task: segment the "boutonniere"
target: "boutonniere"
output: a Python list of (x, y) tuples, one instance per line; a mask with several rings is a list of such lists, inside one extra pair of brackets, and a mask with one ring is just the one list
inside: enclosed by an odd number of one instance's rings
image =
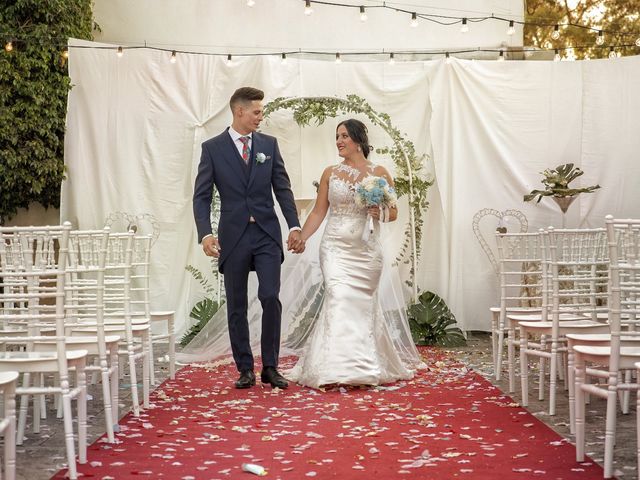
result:
[(271, 157), (264, 154), (265, 153), (260, 152), (256, 154), (256, 163), (261, 164), (270, 159)]

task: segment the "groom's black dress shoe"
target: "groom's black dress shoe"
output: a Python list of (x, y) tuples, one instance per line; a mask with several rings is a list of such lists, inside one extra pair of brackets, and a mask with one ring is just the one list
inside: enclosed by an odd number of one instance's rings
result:
[(249, 388), (256, 384), (256, 378), (254, 372), (251, 370), (242, 370), (239, 379), (235, 383), (235, 388), (240, 389), (244, 389)]
[(272, 387), (276, 387), (281, 389), (285, 389), (288, 387), (288, 383), (284, 377), (279, 373), (277, 372), (276, 368), (272, 367), (265, 367), (262, 371), (261, 375), (261, 379), (262, 383), (269, 383)]

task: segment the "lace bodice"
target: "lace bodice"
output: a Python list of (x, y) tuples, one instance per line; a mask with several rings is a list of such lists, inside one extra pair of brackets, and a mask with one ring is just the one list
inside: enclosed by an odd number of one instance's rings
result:
[(373, 173), (375, 167), (372, 163), (364, 172), (343, 163), (333, 167), (329, 180), (329, 189), (328, 193), (330, 208), (329, 215), (366, 216), (366, 208), (356, 204), (355, 199), (357, 185), (365, 178)]

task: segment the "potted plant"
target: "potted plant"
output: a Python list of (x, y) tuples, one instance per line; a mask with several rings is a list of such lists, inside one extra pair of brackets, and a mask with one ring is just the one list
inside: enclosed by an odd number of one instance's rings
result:
[(570, 188), (569, 183), (585, 173), (579, 167), (575, 167), (573, 163), (568, 163), (557, 167), (554, 169), (547, 169), (542, 172), (543, 177), (542, 182), (545, 186), (544, 190), (533, 189), (529, 194), (523, 196), (525, 202), (532, 201), (537, 197), (538, 204), (544, 196), (551, 196), (558, 205), (563, 213), (566, 213), (570, 205), (579, 193), (590, 193), (600, 188), (600, 185), (596, 185), (582, 188)]

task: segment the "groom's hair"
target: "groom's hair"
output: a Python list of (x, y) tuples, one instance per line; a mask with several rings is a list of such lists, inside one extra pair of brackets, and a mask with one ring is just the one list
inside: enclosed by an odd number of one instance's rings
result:
[(232, 111), (237, 104), (241, 103), (245, 104), (256, 100), (260, 101), (264, 99), (264, 91), (251, 87), (241, 87), (236, 90), (231, 97), (229, 103)]

